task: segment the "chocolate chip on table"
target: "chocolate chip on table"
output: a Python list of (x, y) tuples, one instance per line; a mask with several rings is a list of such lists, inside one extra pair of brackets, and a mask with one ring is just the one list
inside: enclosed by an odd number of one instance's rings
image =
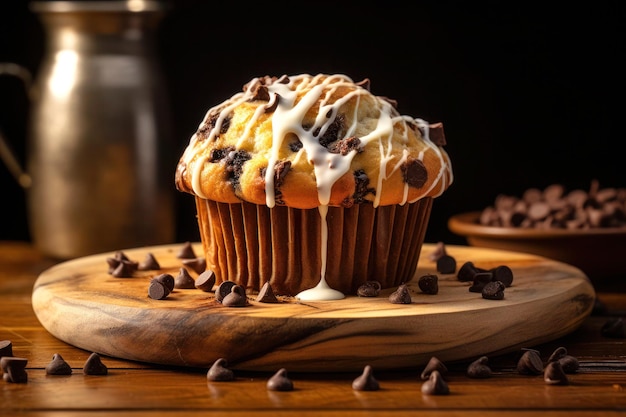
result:
[(215, 293), (216, 300), (221, 303), (225, 297), (230, 293), (233, 286), (238, 285), (233, 281), (228, 280), (220, 283)]
[(208, 292), (212, 291), (214, 286), (216, 282), (216, 278), (215, 273), (211, 270), (206, 270), (200, 274), (197, 278), (194, 283), (195, 287), (201, 290), (201, 291)]
[(455, 258), (449, 255), (445, 254), (436, 260), (436, 265), (437, 271), (443, 274), (451, 274), (456, 272), (457, 263)]
[(218, 358), (211, 366), (207, 373), (207, 379), (211, 381), (231, 381), (235, 379), (234, 374), (232, 370), (228, 368), (228, 364), (225, 358)]
[(5, 356), (0, 359), (0, 367), (3, 373), (3, 379), (5, 382), (16, 383), (27, 383), (28, 379), (28, 374), (25, 368), (28, 362), (29, 361), (25, 358), (9, 356)]
[(483, 298), (493, 300), (503, 300), (504, 296), (505, 285), (500, 281), (493, 281), (486, 283), (481, 292)]
[(160, 269), (160, 265), (153, 254), (149, 252), (145, 256), (144, 260), (138, 263), (138, 270), (144, 271), (151, 270), (158, 270)]
[(379, 294), (381, 289), (381, 285), (379, 281), (373, 280), (367, 280), (357, 288), (357, 295), (363, 297), (377, 297)]
[(9, 340), (3, 340), (1, 341), (0, 342), (0, 358), (5, 356), (10, 357), (14, 356), (13, 355), (12, 346), (12, 342)]
[(163, 273), (165, 274), (160, 274), (153, 278), (156, 280), (160, 282), (171, 292), (174, 290), (175, 286), (175, 279), (172, 275), (168, 273)]
[(407, 284), (400, 284), (394, 292), (389, 295), (388, 299), (391, 303), (396, 304), (412, 304), (412, 298), (409, 291)]
[(511, 287), (514, 277), (513, 272), (510, 267), (505, 265), (501, 265), (489, 270), (493, 274), (492, 281), (499, 281), (503, 283), (507, 287)]
[(195, 289), (195, 280), (191, 276), (188, 271), (185, 267), (181, 267), (178, 274), (175, 278), (174, 288), (179, 289)]
[(196, 255), (193, 248), (192, 244), (188, 241), (182, 245), (182, 246), (176, 256), (177, 258), (182, 259), (192, 259), (196, 258)]
[(568, 385), (569, 381), (567, 376), (562, 367), (561, 363), (558, 361), (552, 361), (547, 364), (544, 371), (544, 380), (547, 384), (552, 385)]
[(200, 274), (206, 270), (206, 262), (205, 258), (201, 257), (196, 257), (198, 258), (186, 259), (182, 260), (182, 263), (184, 266), (189, 268), (198, 274)]
[(466, 371), (466, 375), (470, 378), (482, 379), (492, 377), (492, 371), (488, 364), (488, 356), (483, 356), (470, 363)]
[(102, 361), (100, 355), (95, 352), (93, 352), (88, 358), (85, 363), (83, 367), (83, 373), (86, 375), (108, 375), (108, 369), (106, 365)]
[(358, 377), (353, 380), (352, 385), (353, 390), (360, 391), (376, 391), (380, 389), (380, 385), (377, 379), (374, 377), (372, 368), (370, 365), (366, 365), (363, 370), (362, 374)]
[(222, 304), (227, 307), (244, 307), (249, 305), (247, 299), (246, 292), (244, 287), (240, 285), (235, 285), (231, 287), (231, 292), (225, 296), (222, 300)]
[(448, 370), (445, 364), (440, 360), (436, 356), (432, 356), (429, 361), (421, 373), (419, 377), (423, 380), (427, 380), (430, 376), (433, 371), (438, 371), (441, 376), (447, 374)]
[(72, 369), (68, 363), (64, 359), (59, 353), (55, 353), (52, 358), (51, 362), (46, 366), (45, 370), (47, 375), (72, 375)]
[(459, 269), (457, 274), (457, 278), (459, 281), (466, 282), (473, 281), (476, 273), (483, 272), (487, 272), (485, 269), (479, 268), (475, 266), (473, 262), (469, 261), (463, 263)]
[(423, 293), (433, 295), (438, 293), (438, 276), (434, 274), (425, 274), (427, 275), (420, 276), (418, 280), (418, 285), (420, 289)]
[(523, 349), (524, 352), (518, 361), (516, 368), (518, 373), (525, 375), (539, 375), (543, 373), (544, 369), (543, 363), (540, 356), (538, 351), (533, 349)]
[(449, 387), (447, 383), (439, 372), (440, 371), (434, 370), (430, 375), (428, 379), (422, 384), (421, 389), (421, 393), (428, 395), (446, 395), (450, 393)]
[(288, 376), (286, 368), (282, 368), (274, 374), (267, 382), (266, 386), (268, 390), (273, 391), (292, 391), (294, 388), (294, 384)]
[(154, 278), (149, 282), (148, 292), (148, 296), (152, 299), (158, 300), (162, 300), (166, 298), (171, 292), (165, 284), (157, 279), (158, 278)]
[(612, 338), (626, 338), (626, 326), (623, 317), (612, 317), (607, 320), (601, 327), (601, 335), (605, 337)]
[(434, 262), (435, 262), (442, 256), (447, 254), (445, 243), (441, 241), (440, 241), (438, 242), (437, 242), (434, 250), (428, 255), (428, 259)]
[(561, 365), (563, 370), (566, 374), (570, 374), (578, 372), (579, 367), (579, 361), (574, 357), (570, 355), (565, 347), (558, 347), (551, 355), (548, 360), (548, 362), (558, 361)]
[(262, 303), (278, 303), (279, 301), (275, 295), (271, 285), (268, 281), (264, 283), (256, 297), (255, 301)]
[(108, 273), (114, 277), (123, 278), (132, 277), (133, 273), (138, 269), (138, 262), (132, 260), (122, 251), (116, 251), (113, 257), (107, 257), (106, 261), (108, 265)]
[(488, 283), (492, 282), (493, 274), (494, 273), (487, 271), (483, 272), (479, 272), (474, 274), (472, 284), (469, 288), (469, 291), (472, 292), (482, 293), (484, 288)]

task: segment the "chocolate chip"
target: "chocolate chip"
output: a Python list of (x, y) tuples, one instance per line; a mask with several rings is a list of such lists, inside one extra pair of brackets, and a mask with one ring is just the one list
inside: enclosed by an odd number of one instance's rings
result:
[(282, 99), (282, 98), (278, 93), (274, 93), (273, 97), (269, 98), (271, 99), (268, 103), (264, 108), (264, 112), (267, 113), (273, 113), (276, 109), (279, 103)]
[(196, 258), (196, 255), (194, 251), (193, 247), (191, 243), (187, 241), (182, 246), (176, 256), (177, 258), (182, 259), (192, 259)]
[(435, 123), (429, 125), (429, 138), (435, 145), (440, 146), (444, 146), (447, 144), (443, 127), (443, 123), (439, 122)]
[(121, 260), (115, 268), (111, 274), (113, 276), (117, 278), (127, 278), (132, 277), (134, 273), (138, 267), (138, 263), (133, 261), (127, 260)]
[(230, 293), (233, 286), (238, 285), (233, 281), (228, 280), (219, 284), (217, 289), (215, 293), (216, 299), (218, 302), (222, 302), (223, 299)]
[(626, 338), (626, 327), (624, 321), (622, 317), (616, 317), (608, 319), (602, 326), (601, 329), (601, 335), (605, 337), (612, 338)]
[(431, 376), (432, 372), (437, 371), (441, 376), (447, 374), (448, 370), (445, 364), (436, 357), (432, 356), (429, 361), (421, 373), (419, 377), (423, 380), (427, 380)]
[(491, 377), (492, 373), (491, 369), (488, 365), (488, 356), (483, 356), (478, 359), (474, 361), (469, 365), (467, 369), (466, 374), (469, 378), (475, 378), (480, 379), (487, 378)]
[(289, 148), (292, 152), (297, 153), (303, 146), (302, 142), (296, 137), (294, 138), (296, 139), (290, 142), (289, 143)]
[(251, 155), (247, 152), (243, 150), (233, 150), (227, 154), (226, 158), (224, 158), (224, 162), (226, 165), (226, 179), (232, 186), (235, 191), (239, 191), (239, 179), (243, 171), (243, 167), (244, 163), (251, 159)]
[(551, 355), (548, 360), (548, 362), (552, 362), (556, 361), (560, 362), (562, 368), (564, 372), (569, 374), (578, 372), (579, 366), (579, 361), (574, 357), (570, 355), (565, 347), (558, 347)]
[(45, 370), (47, 375), (72, 375), (72, 369), (69, 364), (65, 361), (61, 355), (57, 353), (55, 353), (52, 358), (51, 362), (46, 366)]
[(168, 273), (163, 273), (165, 274), (160, 274), (155, 277), (154, 279), (159, 282), (161, 283), (171, 292), (174, 290), (175, 286), (175, 279), (172, 275)]
[(324, 126), (327, 128), (322, 132), (321, 128), (317, 128), (313, 133), (314, 136), (319, 136), (319, 144), (329, 149), (332, 147), (332, 143), (343, 137), (345, 129), (345, 114), (337, 114), (333, 121), (329, 124)]
[(456, 266), (457, 266), (455, 258), (449, 255), (445, 254), (437, 259), (436, 264), (437, 271), (443, 274), (452, 274), (456, 272)]
[(570, 229), (603, 228), (626, 226), (626, 193), (625, 189), (605, 188), (601, 190), (598, 181), (593, 180), (589, 191), (579, 190), (573, 190), (567, 193), (562, 185), (554, 184), (547, 187), (542, 191), (535, 188), (527, 189), (520, 199), (514, 196), (498, 195), (493, 205), (485, 208), (481, 213), (479, 223), (483, 225), (499, 227), (549, 228)]
[(3, 340), (1, 341), (0, 342), (0, 358), (5, 356), (10, 357), (14, 356), (13, 355), (12, 346), (12, 342), (9, 340)]
[(206, 270), (200, 274), (197, 278), (194, 283), (195, 287), (205, 292), (209, 292), (212, 291), (214, 286), (216, 282), (216, 278), (215, 273), (211, 270)]
[(422, 276), (418, 280), (418, 285), (420, 289), (423, 293), (433, 295), (438, 293), (438, 276), (434, 274), (427, 274)]
[(513, 273), (510, 267), (505, 265), (501, 265), (489, 270), (493, 275), (492, 280), (501, 282), (507, 287), (511, 287), (513, 280)]
[(401, 167), (404, 182), (410, 186), (416, 188), (420, 188), (424, 186), (428, 179), (428, 173), (423, 162), (421, 160), (410, 157), (408, 157), (405, 163)]
[(152, 253), (147, 253), (143, 261), (138, 264), (138, 270), (146, 271), (147, 270), (158, 270), (160, 269), (160, 265)]
[(207, 373), (207, 379), (211, 381), (231, 381), (235, 379), (234, 372), (230, 369), (228, 369), (228, 365), (226, 359), (220, 358), (214, 362), (210, 368)]
[(379, 294), (381, 289), (381, 285), (379, 281), (373, 280), (367, 280), (357, 288), (357, 295), (363, 297), (377, 297)]
[(3, 373), (3, 379), (5, 382), (16, 383), (27, 383), (28, 379), (28, 374), (25, 368), (28, 362), (29, 361), (25, 358), (9, 356), (5, 356), (0, 359), (0, 367)]
[(275, 391), (291, 391), (294, 389), (294, 385), (292, 381), (288, 377), (287, 372), (285, 368), (282, 368), (274, 374), (267, 382), (266, 386), (268, 390)]
[(362, 153), (361, 142), (359, 138), (353, 136), (339, 140), (329, 147), (329, 151), (332, 153), (338, 153), (342, 155), (346, 155), (353, 150), (355, 150)]
[(380, 386), (378, 380), (374, 377), (371, 365), (366, 365), (361, 375), (352, 381), (352, 386), (353, 390), (360, 391), (375, 391), (379, 390)]
[(227, 307), (244, 307), (249, 305), (245, 291), (245, 288), (240, 285), (235, 285), (231, 287), (231, 292), (222, 299), (222, 304)]
[(445, 395), (449, 394), (449, 387), (447, 383), (443, 378), (439, 372), (440, 371), (434, 370), (430, 375), (427, 381), (422, 384), (421, 389), (421, 393), (428, 395)]
[(179, 270), (179, 274), (175, 277), (175, 281), (174, 288), (181, 289), (195, 289), (195, 282), (185, 267), (181, 267)]
[(161, 300), (165, 299), (169, 295), (171, 291), (161, 282), (155, 278), (150, 281), (148, 291), (148, 296), (153, 299), (157, 300)]
[(278, 303), (279, 301), (275, 295), (269, 281), (266, 281), (263, 285), (257, 295), (256, 300), (257, 302), (266, 303)]
[(189, 268), (198, 274), (200, 274), (206, 270), (206, 262), (205, 258), (201, 257), (197, 257), (197, 258), (190, 259), (186, 259), (182, 260), (182, 264), (187, 267)]
[(486, 283), (481, 292), (484, 299), (497, 300), (503, 300), (504, 296), (505, 285), (500, 281), (493, 281)]
[(460, 267), (457, 274), (457, 278), (459, 281), (466, 282), (473, 281), (476, 274), (480, 272), (488, 272), (481, 268), (477, 268), (472, 261), (467, 261)]
[(525, 375), (538, 375), (542, 374), (544, 369), (542, 361), (537, 350), (531, 349), (523, 349), (524, 352), (518, 361), (516, 369), (518, 373)]
[(407, 284), (401, 284), (394, 292), (390, 294), (388, 298), (390, 303), (397, 304), (411, 304), (412, 300)]
[(108, 369), (106, 365), (101, 361), (101, 357), (97, 353), (93, 352), (88, 358), (85, 363), (83, 367), (83, 373), (86, 375), (108, 375)]
[(443, 256), (443, 255), (447, 255), (447, 251), (444, 242), (440, 241), (438, 242), (437, 242), (434, 250), (428, 255), (428, 259), (434, 262), (435, 262)]
[(568, 385), (569, 381), (567, 376), (564, 371), (560, 362), (558, 361), (554, 361), (548, 363), (545, 368), (544, 373), (544, 380), (547, 384), (552, 385)]
[(274, 168), (274, 186), (275, 198), (276, 204), (281, 205), (285, 204), (282, 198), (282, 192), (280, 189), (283, 183), (286, 176), (291, 169), (291, 161), (277, 161)]
[(266, 85), (263, 84), (260, 79), (254, 79), (248, 83), (245, 87), (245, 89), (252, 93), (252, 98), (251, 96), (250, 101), (254, 101), (258, 100), (265, 101), (269, 101), (270, 98), (269, 91)]
[(370, 194), (375, 195), (376, 189), (369, 187), (369, 178), (364, 170), (360, 169), (353, 172), (355, 183), (355, 191), (352, 197), (355, 204), (360, 204), (366, 201), (366, 196)]
[(485, 272), (481, 272), (475, 273), (473, 279), (472, 284), (469, 288), (469, 292), (475, 292), (482, 293), (483, 289), (488, 283), (492, 282), (493, 274), (487, 271)]

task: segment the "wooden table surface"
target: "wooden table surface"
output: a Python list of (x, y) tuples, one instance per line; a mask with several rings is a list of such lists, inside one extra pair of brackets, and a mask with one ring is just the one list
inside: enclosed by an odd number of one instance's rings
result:
[[(466, 374), (468, 363), (445, 363), (449, 370), (445, 377), (451, 392), (447, 395), (422, 395), (421, 367), (399, 371), (373, 371), (381, 387), (376, 391), (354, 391), (351, 382), (360, 375), (353, 373), (300, 373), (287, 371), (295, 390), (283, 392), (267, 390), (267, 382), (273, 372), (237, 371), (235, 381), (213, 383), (207, 379), (207, 369), (159, 366), (101, 356), (102, 362), (108, 367), (108, 375), (84, 375), (83, 365), (92, 352), (76, 348), (55, 338), (42, 327), (32, 310), (31, 299), (33, 285), (40, 273), (56, 263), (42, 256), (26, 242), (0, 242), (0, 341), (12, 341), (13, 356), (27, 358), (27, 383), (1, 382), (0, 415), (55, 416), (97, 416), (113, 414), (117, 416), (248, 415), (280, 416), (284, 415), (317, 416), (372, 415), (389, 416), (410, 413), (421, 415), (517, 415), (579, 416), (588, 415), (623, 415), (626, 411), (626, 338), (602, 336), (601, 328), (607, 321), (626, 316), (626, 271), (623, 281), (601, 282), (595, 285), (598, 302), (594, 311), (577, 330), (557, 340), (538, 346), (529, 346), (539, 351), (544, 362), (556, 348), (563, 347), (580, 362), (580, 368), (576, 373), (568, 375), (569, 385), (549, 385), (541, 376), (521, 375), (516, 369), (519, 352), (488, 358), (493, 373), (489, 379), (469, 378)], [(46, 375), (45, 369), (56, 352), (72, 366), (73, 374), (65, 376)]]

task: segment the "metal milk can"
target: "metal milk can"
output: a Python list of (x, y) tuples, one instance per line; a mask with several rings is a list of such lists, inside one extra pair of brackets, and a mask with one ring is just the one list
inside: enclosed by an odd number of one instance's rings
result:
[[(176, 162), (171, 160), (170, 109), (155, 52), (155, 30), (164, 12), (163, 3), (137, 0), (124, 1), (62, 1), (32, 2), (29, 7), (41, 18), (48, 44), (39, 71), (31, 88), (31, 106), (26, 149), (26, 168), (19, 183), (26, 187), (29, 225), (33, 242), (44, 254), (55, 258), (66, 259), (102, 252), (156, 244), (172, 243), (174, 236), (173, 174)], [(6, 64), (3, 68), (15, 73), (16, 67)]]

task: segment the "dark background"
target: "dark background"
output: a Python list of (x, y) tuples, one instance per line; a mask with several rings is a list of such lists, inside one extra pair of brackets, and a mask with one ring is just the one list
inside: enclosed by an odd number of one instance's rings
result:
[[(567, 187), (588, 189), (593, 178), (603, 187), (626, 186), (626, 172), (623, 161), (625, 105), (625, 3), (617, 0), (578, 3), (562, 7), (530, 2), (470, 2), (420, 1), (402, 7), (391, 2), (258, 2), (246, 5), (238, 2), (176, 1), (158, 28), (158, 51), (173, 111), (174, 141), (180, 154), (208, 109), (239, 91), (244, 83), (255, 76), (306, 73), (345, 73), (355, 80), (370, 78), (372, 93), (397, 99), (400, 112), (432, 122), (443, 121), (456, 180), (448, 192), (436, 200), (426, 241), (465, 242), (447, 230), (447, 219), (453, 214), (489, 206), (499, 192), (519, 196), (526, 188), (561, 183)], [(46, 44), (43, 29), (24, 1), (3, 1), (0, 5), (0, 60), (20, 63), (36, 73)], [(23, 162), (29, 104), (17, 80), (0, 79), (0, 126)], [(0, 164), (0, 179), (3, 213), (0, 225), (0, 239), (29, 240), (24, 194), (4, 165)], [(177, 193), (177, 241), (198, 240), (192, 196)], [(172, 168), (179, 157), (172, 154)]]

